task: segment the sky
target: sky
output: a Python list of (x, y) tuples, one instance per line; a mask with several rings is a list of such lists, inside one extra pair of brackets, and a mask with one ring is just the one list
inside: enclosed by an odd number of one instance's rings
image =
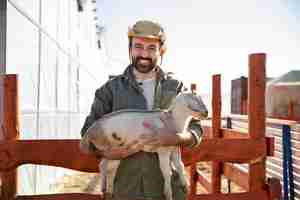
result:
[(241, 76), (247, 76), (248, 70), (248, 55), (252, 53), (267, 53), (267, 64), (266, 71), (268, 77), (277, 77), (291, 70), (300, 70), (300, 1), (296, 0), (231, 0), (227, 1), (213, 0), (153, 0), (149, 1), (137, 0), (124, 1), (118, 0), (98, 0), (97, 3), (99, 23), (105, 27), (103, 42), (105, 46), (105, 52), (108, 58), (105, 67), (113, 74), (121, 73), (128, 63), (128, 49), (127, 31), (129, 26), (141, 19), (153, 20), (160, 23), (164, 28), (167, 35), (167, 51), (164, 57), (162, 68), (167, 71), (171, 71), (187, 85), (191, 83), (196, 83), (201, 93), (211, 93), (211, 80), (213, 74), (222, 74), (222, 91), (230, 91), (230, 81)]

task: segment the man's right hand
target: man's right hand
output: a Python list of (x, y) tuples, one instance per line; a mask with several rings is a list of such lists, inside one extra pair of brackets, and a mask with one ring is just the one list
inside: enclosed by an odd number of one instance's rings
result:
[(109, 160), (120, 160), (125, 158), (129, 156), (142, 150), (144, 145), (143, 143), (139, 143), (138, 141), (134, 141), (125, 146), (117, 147), (106, 148), (108, 149), (102, 150), (95, 149), (90, 153), (96, 157), (100, 159), (104, 157), (105, 158)]

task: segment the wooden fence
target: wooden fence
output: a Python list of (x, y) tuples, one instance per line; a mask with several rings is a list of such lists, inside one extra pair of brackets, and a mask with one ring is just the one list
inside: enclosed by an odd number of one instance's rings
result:
[[(189, 199), (200, 200), (251, 200), (255, 199), (266, 200), (273, 200), (281, 198), (281, 186), (279, 180), (275, 178), (266, 179), (266, 157), (273, 155), (274, 149), (274, 142), (273, 138), (265, 138), (265, 108), (264, 103), (265, 81), (265, 54), (253, 54), (249, 56), (249, 103), (248, 107), (249, 115), (249, 137), (245, 138), (239, 136), (240, 132), (233, 129), (221, 128), (221, 114), (220, 75), (213, 76), (214, 93), (212, 127), (205, 127), (205, 132), (209, 134), (210, 138), (204, 138), (198, 148), (192, 150), (184, 149), (183, 154), (183, 161), (186, 166), (192, 166), (192, 178), (191, 191)], [(79, 140), (19, 140), (18, 109), (18, 98), (17, 75), (3, 75), (0, 77), (1, 107), (0, 156), (0, 167), (2, 183), (0, 197), (1, 200), (50, 200), (54, 199), (67, 200), (99, 200), (99, 195), (78, 193), (39, 195), (17, 195), (17, 176), (16, 171), (18, 166), (25, 164), (30, 164), (47, 165), (61, 167), (87, 172), (98, 172), (98, 161), (93, 157), (80, 153), (79, 148)], [(220, 176), (223, 162), (238, 163), (248, 163), (249, 167), (247, 183), (248, 188), (247, 192), (224, 194), (220, 192)], [(213, 171), (210, 194), (196, 194), (197, 171), (194, 165), (199, 161), (213, 161)]]

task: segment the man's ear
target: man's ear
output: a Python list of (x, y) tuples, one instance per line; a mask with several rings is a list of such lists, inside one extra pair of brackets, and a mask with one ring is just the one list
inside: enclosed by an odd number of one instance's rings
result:
[(164, 46), (163, 45), (160, 49), (160, 55), (162, 56), (166, 51), (166, 47)]

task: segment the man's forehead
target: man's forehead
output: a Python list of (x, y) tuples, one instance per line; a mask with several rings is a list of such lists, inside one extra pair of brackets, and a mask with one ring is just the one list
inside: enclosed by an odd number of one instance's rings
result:
[(150, 44), (159, 44), (159, 40), (150, 38), (135, 37), (132, 38), (133, 43), (140, 43), (145, 44), (143, 43), (147, 44), (145, 43)]

